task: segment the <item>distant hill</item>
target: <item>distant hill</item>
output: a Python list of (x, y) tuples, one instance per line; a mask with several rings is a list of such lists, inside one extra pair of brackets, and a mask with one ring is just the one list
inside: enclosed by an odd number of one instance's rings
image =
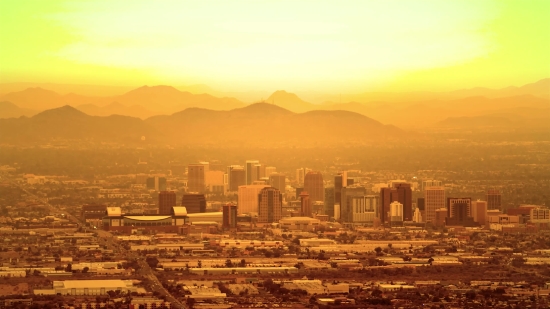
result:
[(195, 108), (187, 109), (169, 116), (157, 116), (147, 119), (146, 123), (167, 135), (172, 139), (191, 144), (203, 144), (233, 146), (252, 146), (267, 147), (300, 146), (306, 147), (318, 145), (357, 144), (367, 143), (384, 139), (403, 139), (406, 135), (403, 131), (392, 126), (386, 126), (365, 116), (350, 112), (342, 111), (312, 111), (304, 113), (294, 113), (273, 104), (257, 103), (245, 107), (228, 111), (215, 111)]
[(11, 102), (21, 108), (30, 109), (41, 111), (41, 110), (54, 108), (59, 107), (65, 105), (63, 97), (56, 92), (37, 87), (38, 88), (29, 88), (22, 91), (14, 92), (6, 94), (0, 97), (0, 101), (7, 101)]
[(47, 110), (29, 118), (25, 117), (5, 119), (0, 119), (0, 132), (9, 132), (9, 134), (0, 134), (0, 142), (21, 144), (57, 140), (71, 140), (126, 143), (137, 143), (141, 140), (141, 136), (156, 137), (157, 132), (139, 119), (130, 117), (117, 115), (105, 117), (100, 117), (90, 116), (70, 106), (64, 106), (59, 108)]
[(89, 115), (94, 116), (122, 115), (144, 119), (148, 118), (157, 114), (147, 109), (140, 105), (126, 106), (117, 102), (114, 102), (104, 106), (97, 106), (93, 104), (85, 104), (77, 106), (76, 108), (81, 111)]
[(0, 118), (17, 118), (23, 116), (31, 116), (37, 113), (36, 111), (28, 109), (24, 109), (19, 107), (11, 102), (3, 101), (4, 102), (0, 102)]
[[(74, 106), (87, 105), (83, 107), (86, 111), (99, 112), (89, 105), (93, 105), (100, 107), (116, 102), (129, 107), (134, 106), (139, 106), (144, 108), (140, 111), (136, 111), (136, 107), (130, 109), (128, 115), (140, 115), (140, 117), (146, 116), (150, 110), (152, 114), (170, 114), (189, 107), (195, 107), (206, 108), (216, 110), (227, 110), (244, 106), (246, 105), (237, 99), (224, 97), (220, 98), (207, 94), (193, 94), (189, 92), (182, 92), (170, 86), (143, 86), (120, 95), (115, 96), (101, 97), (87, 96), (71, 93), (65, 95), (61, 95), (52, 91), (40, 88), (29, 88), (22, 91), (13, 92), (0, 96), (0, 101), (8, 101), (13, 103), (22, 108), (37, 110), (44, 110), (63, 106), (68, 104)], [(107, 112), (109, 108), (100, 112), (103, 113)]]
[(392, 126), (387, 126), (362, 115), (345, 111), (312, 111), (304, 113), (295, 113), (271, 104), (259, 103), (228, 111), (217, 111), (198, 108), (189, 108), (169, 116), (155, 116), (145, 120), (131, 117), (114, 115), (106, 117), (90, 116), (70, 106), (66, 106), (45, 111), (31, 117), (0, 119), (0, 132), (11, 132), (0, 136), (0, 143), (27, 143), (46, 142), (54, 140), (66, 140), (104, 142), (114, 142), (128, 144), (141, 144), (141, 136), (145, 136), (148, 143), (178, 144), (238, 147), (303, 147), (339, 145), (360, 145), (384, 141), (399, 140), (412, 137), (403, 131)]
[(301, 99), (296, 94), (287, 92), (283, 90), (276, 91), (267, 98), (266, 103), (274, 104), (294, 112), (300, 113), (316, 109), (316, 106)]

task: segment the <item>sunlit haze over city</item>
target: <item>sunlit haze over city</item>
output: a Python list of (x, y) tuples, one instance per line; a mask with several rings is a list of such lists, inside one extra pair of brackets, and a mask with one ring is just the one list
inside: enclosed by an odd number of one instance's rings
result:
[(428, 308), (550, 308), (550, 0), (491, 0), (235, 1), (7, 0), (0, 4), (0, 308), (213, 309), (285, 308), (292, 309)]

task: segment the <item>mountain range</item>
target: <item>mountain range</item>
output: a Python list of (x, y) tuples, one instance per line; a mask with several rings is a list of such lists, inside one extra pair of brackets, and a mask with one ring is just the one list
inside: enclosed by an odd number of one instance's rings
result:
[(0, 143), (18, 144), (76, 140), (100, 143), (113, 142), (127, 144), (154, 143), (235, 147), (307, 147), (319, 145), (349, 145), (366, 144), (383, 140), (398, 140), (412, 136), (395, 127), (382, 124), (363, 115), (346, 111), (311, 111), (303, 113), (295, 113), (274, 105), (265, 103), (258, 103), (226, 111), (218, 111), (199, 108), (189, 108), (171, 115), (154, 116), (144, 120), (132, 117), (116, 115), (106, 116), (90, 116), (69, 105), (44, 111), (31, 117), (0, 119), (0, 132), (10, 132), (0, 135)]
[[(323, 110), (328, 111), (342, 110), (357, 113), (397, 127), (413, 129), (432, 126), (440, 126), (446, 119), (460, 117), (482, 117), (498, 114), (508, 118), (519, 113), (524, 120), (533, 120), (532, 124), (550, 118), (550, 79), (546, 78), (537, 82), (518, 87), (510, 87), (499, 89), (476, 88), (445, 92), (410, 92), (404, 93), (372, 92), (355, 95), (342, 95), (346, 99), (353, 99), (342, 103), (327, 100), (321, 104), (314, 104), (302, 99), (296, 94), (282, 90), (274, 91), (264, 102), (281, 107), (295, 113)], [(226, 111), (247, 106), (243, 101), (230, 97), (219, 97), (204, 93), (199, 94), (190, 92), (210, 91), (219, 95), (224, 95), (204, 85), (181, 86), (179, 90), (170, 86), (143, 86), (126, 92), (121, 95), (101, 96), (94, 96), (71, 93), (63, 94), (38, 87), (29, 88), (0, 96), (0, 118), (31, 116), (45, 110), (70, 105), (91, 116), (123, 115), (145, 119), (155, 116), (168, 115), (190, 108), (198, 108), (221, 111)], [(13, 89), (14, 84), (0, 84), (0, 89)], [(190, 91), (180, 91), (185, 88)], [(525, 125), (532, 125), (527, 121)], [(6, 88), (1, 85), (11, 86)]]

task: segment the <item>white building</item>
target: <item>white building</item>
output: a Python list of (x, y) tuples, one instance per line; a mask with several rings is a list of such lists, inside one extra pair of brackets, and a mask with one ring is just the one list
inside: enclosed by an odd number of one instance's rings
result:
[(395, 201), (390, 204), (390, 221), (393, 222), (403, 222), (403, 204), (400, 203), (396, 201)]
[(114, 291), (118, 290), (125, 293), (140, 292), (145, 292), (144, 289), (135, 287), (132, 280), (67, 280), (63, 281), (53, 281), (53, 285), (52, 289), (34, 289), (34, 295), (54, 295), (58, 294), (63, 295), (106, 295), (108, 291)]

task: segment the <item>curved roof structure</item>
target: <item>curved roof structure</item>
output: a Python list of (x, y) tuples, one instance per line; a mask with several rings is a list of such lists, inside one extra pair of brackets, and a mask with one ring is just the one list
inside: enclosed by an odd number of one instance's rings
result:
[(172, 217), (170, 216), (156, 216), (152, 215), (150, 216), (125, 216), (125, 218), (137, 221), (156, 221), (169, 219)]

